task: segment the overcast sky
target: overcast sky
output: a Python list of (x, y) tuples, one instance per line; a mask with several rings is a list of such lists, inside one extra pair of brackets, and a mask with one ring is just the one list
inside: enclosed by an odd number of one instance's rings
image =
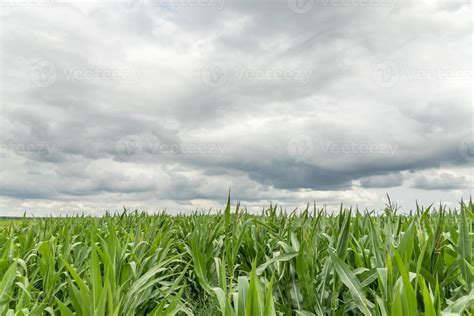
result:
[(154, 211), (165, 209), (171, 212), (222, 207), (230, 188), (233, 198), (254, 209), (274, 201), (291, 208), (314, 202), (318, 205), (335, 206), (342, 203), (376, 210), (384, 206), (386, 192), (406, 210), (414, 208), (416, 200), (425, 205), (440, 202), (453, 206), (473, 193), (474, 143), (472, 89), (472, 9), (468, 0), (182, 0), (88, 1), (40, 0), (2, 0), (1, 16), (0, 215), (89, 213), (94, 214), (126, 207)]

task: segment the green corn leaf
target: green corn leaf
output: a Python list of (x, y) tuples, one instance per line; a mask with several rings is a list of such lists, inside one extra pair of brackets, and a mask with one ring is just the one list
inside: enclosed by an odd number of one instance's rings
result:
[(334, 253), (330, 252), (329, 254), (336, 271), (339, 276), (341, 280), (348, 288), (351, 294), (351, 295), (360, 311), (365, 315), (372, 315), (372, 314), (369, 308), (374, 303), (369, 302), (366, 297), (360, 282), (350, 269), (348, 265), (339, 258)]
[(9, 294), (10, 291), (15, 279), (17, 268), (17, 263), (13, 262), (3, 276), (0, 282), (0, 314), (1, 314), (6, 310), (8, 309), (8, 304), (11, 299), (12, 299)]

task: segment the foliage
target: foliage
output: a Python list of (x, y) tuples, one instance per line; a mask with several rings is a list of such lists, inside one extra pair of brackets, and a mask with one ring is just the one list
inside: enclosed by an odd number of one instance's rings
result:
[(398, 209), (390, 201), (382, 215), (343, 208), (335, 215), (316, 208), (286, 214), (273, 205), (259, 214), (251, 214), (237, 206), (233, 212), (229, 202), (225, 211), (219, 214), (197, 214), (173, 216), (165, 214), (151, 215), (135, 212), (103, 216), (99, 218), (82, 216), (66, 218), (31, 219), (0, 225), (0, 315), (222, 315), (228, 316), (281, 315), (461, 315), (474, 315), (474, 286), (473, 237), (474, 203), (461, 204), (458, 210), (448, 210), (443, 207), (418, 208), (412, 215), (398, 214)]

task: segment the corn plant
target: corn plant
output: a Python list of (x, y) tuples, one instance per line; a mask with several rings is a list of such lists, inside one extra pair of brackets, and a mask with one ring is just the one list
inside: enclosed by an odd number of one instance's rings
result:
[(309, 207), (289, 213), (273, 205), (259, 213), (251, 213), (237, 203), (233, 210), (229, 199), (225, 210), (216, 214), (191, 213), (174, 216), (163, 213), (153, 215), (128, 211), (96, 217), (78, 216), (62, 218), (25, 218), (0, 224), (0, 315), (221, 315), (225, 316), (284, 315), (474, 315), (474, 269), (473, 248), (474, 204), (461, 202), (457, 209), (442, 207), (418, 207), (410, 213), (402, 213), (390, 200), (381, 214), (341, 207), (338, 212), (329, 212), (324, 208)]

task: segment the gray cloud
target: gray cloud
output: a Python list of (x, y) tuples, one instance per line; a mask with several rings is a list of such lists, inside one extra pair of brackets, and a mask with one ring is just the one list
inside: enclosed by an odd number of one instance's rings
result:
[(398, 186), (402, 185), (403, 181), (403, 175), (399, 173), (397, 174), (388, 174), (381, 176), (375, 176), (362, 178), (360, 181), (361, 186), (365, 188), (389, 188)]
[(474, 188), (474, 184), (473, 180), (465, 176), (455, 175), (447, 173), (443, 173), (435, 175), (417, 175), (413, 181), (412, 187), (421, 189), (426, 190), (453, 190), (472, 189)]
[[(0, 194), (8, 200), (3, 208), (21, 208), (29, 199), (40, 200), (38, 208), (46, 207), (46, 201), (84, 201), (90, 209), (102, 198), (118, 204), (124, 201), (142, 201), (143, 207), (159, 202), (190, 206), (220, 201), (230, 187), (240, 199), (253, 203), (275, 199), (295, 202), (305, 198), (328, 202), (342, 201), (380, 205), (379, 189), (398, 187), (409, 195), (415, 189), (448, 191), (455, 188), (469, 194), (468, 177), (448, 176), (471, 164), (460, 145), (473, 132), (468, 124), (461, 124), (472, 112), (471, 32), (470, 17), (462, 5), (449, 3), (399, 2), (394, 6), (386, 2), (363, 7), (354, 2), (315, 1), (313, 9), (299, 15), (288, 1), (226, 1), (223, 7), (170, 3), (157, 7), (145, 1), (141, 9), (128, 11), (112, 2), (86, 3), (55, 3), (50, 6), (6, 5), (2, 17), (0, 170)], [(410, 183), (402, 176), (434, 169), (442, 173), (434, 180), (421, 175)]]

